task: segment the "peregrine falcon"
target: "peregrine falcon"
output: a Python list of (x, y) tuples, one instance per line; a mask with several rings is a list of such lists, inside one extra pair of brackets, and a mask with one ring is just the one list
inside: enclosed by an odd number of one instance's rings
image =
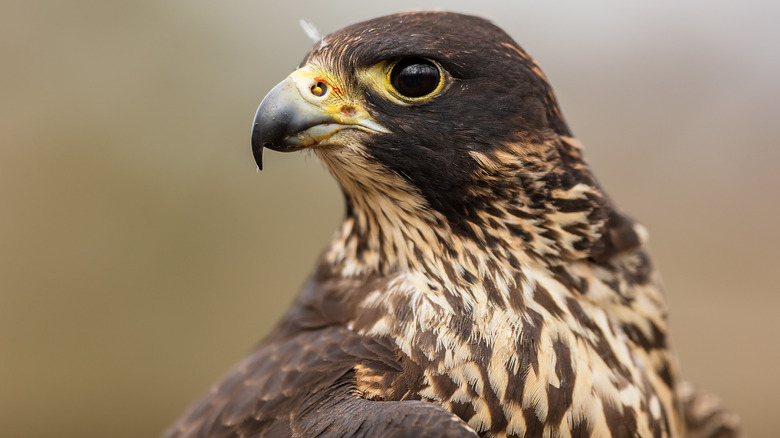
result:
[(711, 397), (682, 383), (668, 337), (667, 313), (659, 279), (646, 250), (644, 229), (614, 205), (595, 179), (583, 156), (581, 144), (571, 135), (544, 74), (526, 52), (503, 31), (483, 18), (443, 12), (414, 12), (386, 16), (355, 24), (324, 37), (309, 53), (300, 67), (270, 91), (258, 108), (252, 131), (252, 151), (260, 169), (264, 147), (277, 151), (309, 150), (318, 156), (342, 188), (346, 201), (346, 215), (298, 298), (273, 332), (167, 432), (167, 437), (726, 437), (739, 436), (738, 420)]

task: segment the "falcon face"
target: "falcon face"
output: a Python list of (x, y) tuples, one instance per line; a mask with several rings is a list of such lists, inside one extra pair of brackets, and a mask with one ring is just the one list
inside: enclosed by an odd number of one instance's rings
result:
[(643, 246), (646, 232), (614, 206), (598, 185), (583, 158), (580, 144), (570, 135), (544, 75), (526, 53), (500, 29), (480, 18), (441, 12), (420, 12), (387, 16), (350, 26), (324, 38), (309, 54), (301, 67), (274, 88), (261, 103), (253, 125), (252, 148), (259, 167), (264, 147), (279, 151), (313, 150), (340, 183), (347, 202), (347, 215), (302, 293), (274, 332), (170, 430), (168, 436), (369, 436), (520, 437), (737, 436), (736, 419), (709, 398), (680, 384), (667, 339), (666, 311), (657, 275)]
[[(480, 162), (481, 158), (505, 151), (514, 155), (514, 145), (524, 142), (528, 154), (539, 152), (537, 145), (555, 136), (568, 134), (546, 80), (536, 65), (508, 35), (487, 21), (475, 17), (438, 13), (401, 14), (391, 19), (384, 17), (348, 27), (327, 37), (308, 55), (303, 66), (275, 88), (258, 109), (253, 132), (253, 150), (259, 166), (263, 147), (286, 151), (302, 149), (313, 149), (346, 187), (347, 174), (340, 178), (340, 172), (355, 173), (356, 159), (367, 166), (382, 168), (383, 181), (364, 182), (372, 185), (397, 184), (407, 185), (422, 195), (426, 204), (446, 216), (451, 224), (464, 225), (464, 210), (480, 207), (470, 190), (475, 184), (492, 185), (492, 176), (500, 176), (492, 162)], [(484, 173), (484, 181), (474, 181)]]

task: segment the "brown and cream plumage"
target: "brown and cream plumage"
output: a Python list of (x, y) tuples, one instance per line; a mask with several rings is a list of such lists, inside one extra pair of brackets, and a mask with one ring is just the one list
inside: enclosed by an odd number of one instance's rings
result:
[(560, 113), (550, 86), (534, 61), (503, 31), (481, 18), (442, 12), (418, 12), (386, 16), (350, 26), (321, 39), (298, 69), (270, 92), (258, 109), (253, 130), (253, 151), (259, 166), (263, 147), (284, 151), (313, 150), (340, 183), (346, 198), (347, 215), (302, 293), (274, 332), (169, 430), (168, 437), (447, 436), (524, 437), (738, 436), (736, 419), (705, 396), (681, 384), (668, 340), (666, 310), (657, 275), (644, 248), (645, 231), (613, 204), (595, 180)]

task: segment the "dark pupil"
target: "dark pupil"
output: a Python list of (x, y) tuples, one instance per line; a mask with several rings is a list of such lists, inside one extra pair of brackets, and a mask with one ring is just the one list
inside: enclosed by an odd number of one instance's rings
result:
[(421, 58), (408, 58), (400, 61), (395, 65), (391, 74), (391, 82), (393, 86), (398, 92), (404, 96), (413, 98), (427, 95), (434, 91), (438, 86), (440, 77), (439, 71), (435, 65), (429, 61)]

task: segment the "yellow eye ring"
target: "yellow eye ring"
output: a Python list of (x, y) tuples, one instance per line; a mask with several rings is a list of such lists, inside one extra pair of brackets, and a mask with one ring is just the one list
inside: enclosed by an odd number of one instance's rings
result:
[(392, 96), (405, 102), (413, 103), (427, 100), (439, 94), (444, 87), (446, 74), (439, 64), (432, 60), (420, 57), (409, 57), (396, 60), (388, 65), (386, 72), (386, 87)]

